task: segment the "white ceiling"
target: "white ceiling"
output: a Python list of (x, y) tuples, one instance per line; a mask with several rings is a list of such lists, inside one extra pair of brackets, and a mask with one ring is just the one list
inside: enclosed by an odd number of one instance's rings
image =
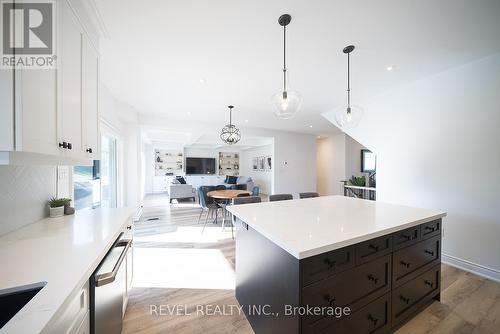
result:
[[(227, 122), (227, 104), (235, 104), (234, 123), (242, 125), (318, 134), (330, 133), (337, 130), (319, 114), (345, 102), (346, 57), (340, 52), (345, 45), (353, 44), (357, 47), (352, 56), (353, 101), (364, 100), (396, 85), (401, 85), (500, 51), (500, 0), (315, 0), (212, 0), (95, 0), (107, 32), (101, 43), (103, 60), (103, 82), (116, 98), (131, 105), (143, 113), (184, 120), (194, 120), (223, 125)], [(301, 92), (304, 99), (301, 113), (291, 120), (277, 120), (272, 113), (270, 97), (281, 88), (282, 46), (282, 30), (276, 21), (282, 13), (292, 14), (292, 21), (288, 28), (288, 63), (290, 75), (290, 88)], [(394, 70), (387, 72), (386, 66), (393, 66)]]

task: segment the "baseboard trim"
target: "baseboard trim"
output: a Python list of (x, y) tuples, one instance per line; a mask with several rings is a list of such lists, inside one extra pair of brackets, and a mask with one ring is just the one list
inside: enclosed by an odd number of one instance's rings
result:
[(442, 254), (442, 262), (446, 264), (463, 270), (494, 281), (500, 282), (500, 271), (490, 268), (465, 260), (446, 254)]

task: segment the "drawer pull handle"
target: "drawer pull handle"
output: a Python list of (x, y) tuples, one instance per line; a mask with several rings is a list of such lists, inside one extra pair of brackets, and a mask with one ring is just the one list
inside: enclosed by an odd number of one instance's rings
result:
[(335, 267), (336, 263), (335, 261), (331, 261), (331, 260), (327, 258), (327, 259), (324, 260), (324, 263), (327, 264), (330, 269), (334, 267)]
[(379, 280), (380, 279), (376, 277), (371, 274), (367, 276), (368, 280), (372, 281), (376, 284), (377, 284)]
[(400, 264), (405, 267), (408, 268), (412, 265), (411, 264), (407, 262), (403, 261), (401, 261)]
[(408, 241), (412, 240), (412, 236), (411, 235), (407, 235), (403, 234), (402, 237)]
[(327, 301), (331, 307), (335, 302), (335, 298), (330, 296), (331, 295), (326, 294), (324, 297), (325, 301)]
[(431, 232), (434, 232), (436, 228), (437, 227), (425, 226), (425, 229)]
[(434, 283), (433, 282), (426, 280), (425, 279), (424, 284), (425, 284), (431, 287), (432, 289), (434, 285)]
[(369, 316), (368, 314), (368, 319), (372, 322), (374, 326), (376, 326), (378, 322), (378, 319), (373, 317), (371, 314)]
[(434, 256), (434, 251), (426, 250), (424, 250), (425, 253), (430, 255), (433, 256)]
[(59, 147), (62, 148), (66, 149), (67, 147), (68, 149), (68, 145), (67, 142), (63, 141), (62, 143), (59, 143)]
[(379, 250), (379, 246), (377, 245), (369, 244), (369, 245), (368, 247), (372, 249), (376, 252), (380, 251)]
[(407, 304), (409, 304), (410, 300), (410, 298), (407, 298), (401, 295), (400, 298), (400, 299), (406, 303)]

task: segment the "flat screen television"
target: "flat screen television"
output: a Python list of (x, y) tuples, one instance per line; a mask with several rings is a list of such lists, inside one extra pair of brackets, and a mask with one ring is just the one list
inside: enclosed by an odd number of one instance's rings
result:
[(202, 158), (186, 157), (186, 174), (215, 174), (216, 168), (216, 158)]

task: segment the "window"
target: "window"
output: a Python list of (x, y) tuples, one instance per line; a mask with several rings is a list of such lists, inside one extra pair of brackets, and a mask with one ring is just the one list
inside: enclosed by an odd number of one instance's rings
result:
[(74, 204), (76, 210), (87, 209), (92, 209), (100, 206), (101, 202), (100, 180), (99, 171), (99, 161), (95, 159), (93, 166), (73, 166), (73, 171)]
[(100, 165), (101, 169), (101, 195), (102, 193), (101, 204), (102, 207), (113, 208), (117, 208), (117, 139), (104, 135), (101, 138), (101, 161)]

